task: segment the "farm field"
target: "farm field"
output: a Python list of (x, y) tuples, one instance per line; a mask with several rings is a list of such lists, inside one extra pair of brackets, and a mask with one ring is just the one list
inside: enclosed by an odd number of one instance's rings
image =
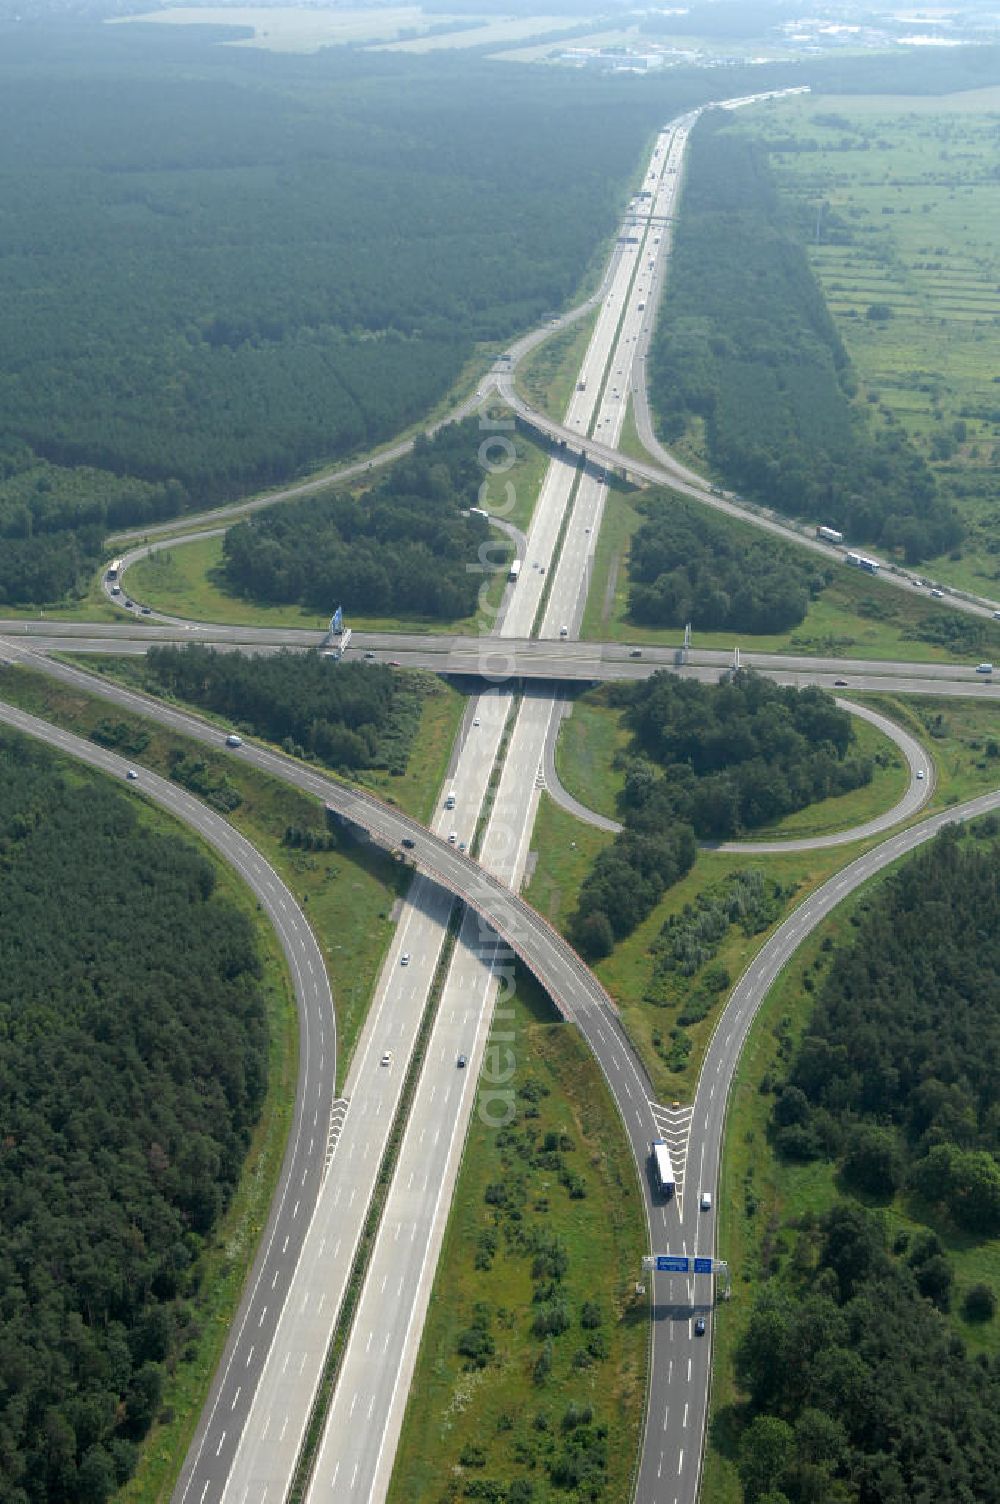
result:
[(1000, 512), (995, 493), (995, 467), (1000, 449), (1000, 410), (995, 379), (1000, 366), (1000, 219), (997, 203), (996, 150), (1000, 88), (933, 99), (829, 96), (787, 101), (741, 123), (770, 145), (770, 158), (788, 205), (809, 244), (810, 259), (861, 384), (859, 396), (880, 426), (900, 425), (934, 468), (943, 494), (954, 498), (970, 531), (959, 551), (924, 563), (926, 575), (1000, 600)]

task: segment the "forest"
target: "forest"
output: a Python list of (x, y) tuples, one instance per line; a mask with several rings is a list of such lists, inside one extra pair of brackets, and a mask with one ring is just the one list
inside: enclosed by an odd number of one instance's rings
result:
[[(819, 982), (813, 1012), (773, 1104), (771, 1134), (777, 1150), (792, 1159), (836, 1158), (841, 1198), (822, 1214), (806, 1213), (781, 1235), (787, 1258), (776, 1258), (736, 1353), (736, 1377), (749, 1398), (737, 1453), (745, 1499), (805, 1504), (818, 1498), (872, 1504), (930, 1500), (983, 1501), (1000, 1499), (1000, 1365), (994, 1357), (970, 1358), (945, 1315), (952, 1306), (953, 1269), (939, 1231), (968, 1248), (1000, 1231), (1000, 1114), (997, 1095), (1000, 1052), (1000, 900), (997, 885), (1000, 822), (993, 815), (964, 835), (951, 826), (889, 878), (854, 914), (854, 934)], [(981, 1281), (966, 1287), (962, 1314), (973, 1323), (995, 1318), (997, 1292)], [(911, 1218), (934, 1226), (890, 1232), (877, 1210), (901, 1193)]]
[[(492, 535), (483, 515), (459, 515), (475, 504), (484, 472), (477, 458), (481, 435), (476, 418), (442, 428), (432, 439), (418, 438), (411, 454), (398, 462), (372, 490), (358, 497), (343, 494), (304, 499), (269, 510), (231, 529), (224, 538), (223, 574), (230, 590), (256, 601), (297, 603), (330, 614), (338, 603), (347, 611), (370, 615), (423, 616), (449, 622), (467, 617), (475, 611), (482, 574), (474, 568), (480, 548)], [(496, 562), (506, 565), (506, 552)]]
[(375, 767), (403, 773), (419, 723), (422, 694), (418, 675), (398, 675), (386, 666), (362, 661), (338, 663), (314, 653), (281, 652), (270, 656), (243, 656), (193, 644), (189, 646), (152, 648), (146, 657), (149, 688), (220, 714), (239, 727), (280, 744), (293, 756), (312, 757), (342, 773)]
[(1000, 845), (962, 841), (953, 826), (896, 874), (862, 912), (853, 945), (836, 956), (772, 1114), (777, 1150), (793, 1159), (836, 1157), (847, 1183), (873, 1196), (889, 1197), (904, 1187), (926, 1208), (935, 1208), (966, 1232), (984, 1237), (1000, 1234), (1000, 892), (996, 882)]
[(731, 629), (754, 634), (777, 633), (801, 624), (810, 603), (833, 577), (831, 569), (812, 562), (805, 554), (789, 548), (772, 538), (750, 535), (691, 501), (675, 496), (643, 499), (639, 504), (646, 517), (632, 539), (629, 560), (629, 617), (642, 625), (680, 627), (689, 622), (698, 630)]
[(744, 669), (712, 686), (660, 672), (636, 684), (615, 684), (609, 691), (609, 702), (619, 706), (633, 738), (621, 761), (626, 776), (619, 802), (624, 829), (599, 853), (584, 883), (569, 927), (572, 940), (590, 960), (605, 955), (646, 917), (666, 890), (694, 865), (698, 839), (724, 840), (772, 823), (809, 804), (865, 785), (872, 778), (871, 760), (853, 755), (850, 716), (822, 689), (781, 687)]
[(491, 64), (483, 58), (418, 58), (337, 47), (306, 57), (220, 47), (210, 28), (159, 28), (154, 42), (140, 27), (75, 27), (7, 27), (0, 64), (0, 601), (45, 603), (82, 590), (100, 558), (98, 528), (139, 525), (263, 487), (380, 442), (424, 416), (450, 388), (477, 347), (487, 352), (567, 303), (603, 238), (611, 234), (644, 140), (668, 108), (704, 99), (712, 81), (690, 74), (672, 86), (677, 99), (616, 80)]
[(665, 301), (670, 317), (660, 320), (652, 354), (653, 391), (666, 439), (678, 439), (692, 418), (703, 419), (712, 467), (748, 496), (789, 513), (837, 527), (853, 542), (870, 542), (901, 552), (909, 564), (953, 548), (963, 533), (957, 511), (939, 495), (931, 469), (899, 430), (873, 432), (851, 401), (857, 383), (801, 244), (784, 221), (765, 151), (726, 127), (727, 121), (714, 111), (693, 132), (681, 215), (678, 224)]
[(267, 1029), (256, 940), (249, 920), (214, 892), (215, 868), (186, 841), (149, 830), (131, 801), (104, 779), (62, 772), (46, 750), (5, 732), (0, 740), (0, 1494), (6, 1504), (101, 1504), (132, 1473), (139, 1443), (159, 1410), (164, 1374), (194, 1333), (188, 1298), (197, 1286), (197, 1258), (235, 1187), (267, 1085)]

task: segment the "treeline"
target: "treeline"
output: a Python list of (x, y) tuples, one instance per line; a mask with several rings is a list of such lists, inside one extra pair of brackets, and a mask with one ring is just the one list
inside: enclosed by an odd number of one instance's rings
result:
[(853, 539), (901, 549), (910, 564), (950, 549), (961, 539), (961, 525), (953, 506), (939, 497), (931, 469), (898, 430), (872, 433), (850, 400), (856, 382), (803, 248), (787, 229), (764, 151), (711, 115), (694, 131), (667, 292), (670, 315), (659, 322), (652, 358), (653, 387), (666, 438), (678, 438), (693, 417), (703, 418), (711, 464), (741, 491), (790, 514), (822, 519)]
[[(231, 723), (280, 744), (293, 755), (314, 757), (328, 766), (346, 772), (367, 768), (386, 768), (392, 772), (404, 773), (418, 725), (423, 692), (416, 675), (396, 675), (390, 668), (370, 662), (334, 662), (317, 654), (286, 651), (270, 656), (245, 656), (196, 645), (149, 649), (147, 667), (151, 687), (229, 718)], [(189, 770), (182, 768), (173, 774), (190, 787)]]
[(337, 607), (367, 614), (413, 614), (451, 621), (473, 614), (483, 573), (476, 568), (478, 549), (490, 536), (489, 525), (481, 515), (459, 515), (475, 504), (484, 473), (477, 457), (481, 437), (476, 419), (443, 428), (430, 440), (419, 437), (411, 454), (402, 460), (370, 491), (361, 496), (338, 495), (307, 499), (269, 510), (229, 530), (223, 542), (223, 573), (229, 589), (259, 602), (296, 602), (324, 613)]
[[(997, 883), (1000, 821), (990, 815), (967, 835), (950, 826), (881, 886), (853, 917), (854, 935), (816, 985), (813, 968), (805, 979), (817, 1002), (773, 1104), (771, 1134), (778, 1151), (793, 1159), (836, 1158), (841, 1189), (884, 1204), (902, 1191), (909, 1217), (948, 1229), (964, 1244), (994, 1237), (1000, 1227), (1000, 1117), (1000, 900)], [(778, 1498), (797, 1504), (828, 1498), (858, 1504), (931, 1499), (986, 1501), (1000, 1499), (1000, 1365), (994, 1357), (969, 1358), (945, 1315), (953, 1303), (954, 1272), (941, 1238), (931, 1229), (899, 1230), (889, 1243), (885, 1218), (843, 1199), (819, 1217), (808, 1211), (790, 1227), (768, 1231), (764, 1254), (770, 1275), (735, 1354), (736, 1377), (749, 1398), (737, 1451), (746, 1504)], [(995, 1289), (980, 1280), (965, 1287), (961, 1309), (967, 1322), (988, 1322), (998, 1309)]]
[(746, 1504), (812, 1504), (819, 1500), (850, 1504), (912, 1504), (933, 1499), (985, 1504), (1000, 1497), (1000, 1365), (994, 1357), (970, 1358), (937, 1308), (933, 1293), (939, 1255), (934, 1237), (897, 1237), (890, 1251), (883, 1222), (858, 1206), (838, 1202), (822, 1219), (807, 1213), (800, 1219), (791, 1274), (764, 1286), (735, 1355), (736, 1375), (750, 1402), (738, 1446), (738, 1467)]
[(664, 890), (691, 868), (697, 851), (696, 838), (719, 841), (771, 823), (813, 802), (847, 792), (872, 780), (871, 762), (850, 753), (853, 736), (849, 714), (838, 709), (830, 695), (812, 686), (802, 690), (782, 687), (743, 669), (715, 687), (661, 672), (638, 684), (613, 686), (608, 698), (624, 708), (624, 721), (633, 733), (620, 802), (624, 828), (599, 855), (583, 884), (569, 930), (574, 941), (591, 960), (606, 954), (652, 910)]
[(681, 627), (689, 622), (699, 630), (731, 629), (759, 635), (784, 631), (801, 623), (811, 602), (830, 581), (831, 572), (774, 539), (748, 535), (729, 521), (716, 518), (691, 501), (674, 496), (641, 502), (646, 518), (633, 537), (629, 557), (629, 615), (635, 622), (647, 625)]
[[(139, 28), (74, 28), (71, 53), (61, 33), (25, 25), (7, 34), (0, 64), (0, 178), (4, 187), (4, 253), (0, 260), (0, 601), (48, 603), (83, 589), (100, 556), (96, 528), (136, 526), (272, 484), (389, 438), (423, 417), (455, 382), (476, 346), (502, 343), (563, 305), (580, 282), (595, 246), (612, 231), (639, 145), (664, 112), (663, 97), (615, 80), (501, 69), (481, 58), (416, 58), (331, 47), (320, 57), (281, 57), (217, 46), (214, 35), (175, 32), (153, 51)], [(706, 98), (710, 80), (693, 76), (675, 85), (678, 106)]]
[(0, 744), (0, 1496), (12, 1504), (102, 1504), (133, 1471), (139, 1443), (159, 1410), (165, 1370), (198, 1335), (188, 1300), (197, 1288), (196, 1260), (233, 1191), (267, 1088), (267, 1030), (255, 936), (248, 920), (214, 893), (215, 870), (193, 847), (178, 839), (153, 833), (137, 820), (132, 802), (102, 780), (63, 776), (43, 749), (4, 734)]
[(1000, 895), (997, 879), (1000, 845), (963, 843), (954, 829), (949, 829), (890, 880), (861, 915), (853, 945), (836, 956), (773, 1112), (776, 1148), (793, 1159), (837, 1158), (847, 1183), (868, 1194), (888, 1198), (904, 1186), (923, 1208), (938, 1210), (966, 1232), (985, 1237), (1000, 1233)]
[(71, 471), (42, 461), (21, 441), (0, 435), (0, 604), (49, 603), (83, 592), (104, 554), (104, 538), (109, 528), (162, 520), (178, 514), (187, 503), (187, 493), (178, 481), (150, 483), (83, 466)]

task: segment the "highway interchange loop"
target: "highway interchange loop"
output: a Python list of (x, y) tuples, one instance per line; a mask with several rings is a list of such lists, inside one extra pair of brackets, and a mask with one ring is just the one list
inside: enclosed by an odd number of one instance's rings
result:
[[(415, 957), (406, 994), (380, 981), (341, 1102), (334, 1101), (336, 1035), (325, 967), (305, 919), (263, 859), (222, 820), (172, 784), (144, 770), (134, 787), (200, 830), (248, 881), (276, 926), (291, 966), (302, 1023), (295, 1127), (265, 1237), (175, 1497), (198, 1504), (279, 1498), (294, 1466), (403, 1081), (382, 1044), (390, 1029), (400, 1061), (409, 1057), (421, 1015), (420, 996), (440, 962), (440, 938)], [(517, 894), (531, 825), (525, 822), (507, 862), (477, 863), (453, 842), (356, 789), (250, 741), (229, 753), (321, 800), (347, 822), (416, 865), (407, 916), (443, 937), (455, 897), (468, 905), (452, 967), (480, 990), (466, 1013), (441, 1003), (399, 1158), (416, 1131), (432, 1132), (435, 1092), (454, 1093), (455, 1127), (467, 1122), (495, 989), (496, 941), (482, 945), (484, 928), (520, 956), (587, 1040), (606, 1077), (629, 1138), (645, 1202), (652, 1250), (707, 1255), (714, 1251), (714, 1219), (699, 1216), (697, 1190), (716, 1193), (728, 1092), (746, 1033), (775, 976), (807, 934), (857, 886), (953, 821), (969, 819), (1000, 806), (998, 791), (908, 826), (852, 862), (804, 900), (763, 946), (735, 988), (717, 1023), (691, 1106), (659, 1105), (610, 997), (568, 944)], [(599, 321), (602, 376), (618, 360), (638, 393), (651, 320), (634, 316), (634, 285), (620, 244), (597, 293), (554, 325), (525, 337), (494, 367), (482, 389), (449, 418), (468, 415), (494, 390), (573, 462), (538, 505), (532, 537), (543, 522), (550, 552), (573, 487), (576, 536), (566, 535), (572, 577), (543, 601), (540, 581), (525, 571), (529, 604), (506, 619), (494, 645), (513, 673), (539, 674), (541, 694), (518, 714), (502, 696), (483, 696), (483, 750), (474, 747), (461, 776), (476, 811), (509, 717), (513, 724), (505, 778), (515, 754), (522, 759), (510, 777), (523, 783), (548, 756), (558, 718), (545, 680), (640, 676), (661, 667), (717, 678), (721, 655), (649, 651), (640, 665), (628, 660), (627, 648), (552, 641), (562, 620), (575, 636), (588, 552), (602, 519), (604, 470), (614, 467), (744, 515), (738, 504), (672, 464), (636, 462), (617, 449), (620, 412), (577, 403), (563, 424), (532, 411), (514, 390), (512, 370), (523, 353), (594, 306), (604, 309), (625, 290), (622, 319)], [(635, 1497), (642, 1504), (692, 1504), (697, 1495), (709, 1386), (712, 1341), (695, 1341), (693, 1314), (711, 1301), (690, 1280), (659, 1276), (653, 1283), (649, 1386)], [(43, 656), (54, 648), (141, 651), (158, 640), (210, 640), (245, 651), (317, 646), (317, 634), (222, 629), (160, 617), (158, 627), (23, 623), (2, 623), (4, 654), (218, 749), (222, 735), (200, 718)], [(360, 1468), (366, 1498), (383, 1497), (392, 1460), (388, 1420), (376, 1449), (353, 1451), (353, 1473), (340, 1475), (342, 1460), (362, 1430), (353, 1414), (365, 1379), (361, 1337), (375, 1335), (362, 1292), (348, 1357), (359, 1377), (342, 1377), (333, 1397), (340, 1444), (319, 1451), (323, 1496), (352, 1497)], [(969, 694), (968, 676), (938, 665), (850, 665), (758, 656), (755, 666), (793, 684), (851, 671), (853, 687)], [(432, 1193), (426, 1178), (401, 1216), (387, 1209), (369, 1279), (390, 1229), (426, 1240), (408, 1254), (425, 1302), (434, 1267), (442, 1194), (452, 1186), (461, 1148), (455, 1135), (440, 1148), (441, 1175), (431, 1218), (420, 1222)], [(373, 638), (371, 652), (445, 672), (476, 675), (490, 646), (426, 641)], [(740, 844), (739, 850), (791, 850), (870, 837), (913, 815), (931, 793), (931, 779), (916, 780), (917, 767), (931, 767), (911, 738), (903, 746), (911, 774), (909, 791), (898, 808), (858, 829), (807, 842)], [(366, 1415), (399, 1415), (400, 1376), (413, 1370), (412, 1314), (398, 1357), (387, 1333), (381, 1356), (392, 1383), (374, 1379)], [(0, 717), (115, 775), (126, 771), (121, 758), (6, 707)], [(647, 182), (671, 203), (689, 119), (664, 129)], [(676, 1151), (681, 1194), (665, 1205), (655, 1196), (646, 1167), (650, 1139), (665, 1134)], [(243, 505), (245, 512), (355, 476), (408, 452), (406, 441), (347, 468)], [(455, 1042), (474, 1029), (470, 1066), (456, 1089), (453, 1072)], [(793, 526), (753, 515), (749, 520), (808, 544)], [(951, 603), (983, 614), (993, 603), (955, 598)], [(659, 290), (664, 258), (657, 262), (644, 298)], [(216, 509), (196, 521), (232, 520), (238, 510)], [(604, 424), (609, 442), (589, 438), (592, 420)], [(884, 573), (889, 583), (919, 589), (913, 579)]]

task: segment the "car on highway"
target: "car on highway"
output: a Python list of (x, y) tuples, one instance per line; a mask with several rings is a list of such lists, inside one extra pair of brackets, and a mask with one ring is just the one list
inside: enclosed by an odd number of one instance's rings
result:
[(834, 681), (835, 687), (847, 687), (847, 681), (839, 678)]
[(642, 654), (642, 649), (638, 647), (634, 647), (629, 650), (629, 656), (632, 658), (641, 658)]
[(141, 608), (141, 614), (151, 614), (152, 607), (144, 604)]
[(409, 849), (414, 849), (415, 845), (415, 840), (411, 837), (403, 837), (401, 843), (404, 848)]
[(381, 1057), (380, 1064), (383, 1067), (390, 1067), (392, 1060), (392, 1052), (388, 1050), (383, 1052)]
[(125, 605), (127, 609), (135, 609), (135, 603), (131, 598), (126, 598)]
[(367, 650), (364, 655), (366, 660), (373, 660), (377, 654), (372, 650)]
[(465, 1054), (459, 1054), (457, 1058), (457, 1068), (465, 1068), (467, 1062), (467, 1058)]
[(918, 769), (916, 772), (916, 778), (919, 780), (923, 780), (925, 777), (925, 771), (922, 769)]
[(712, 1206), (712, 1196), (710, 1192), (704, 1191), (701, 1196), (700, 1201), (700, 1207), (702, 1211), (710, 1211)]
[(1000, 610), (997, 610), (992, 613), (995, 620), (1000, 620)]
[(225, 742), (226, 746), (232, 748), (237, 748), (242, 746), (242, 739), (237, 733), (229, 733), (226, 737)]
[(126, 776), (129, 781), (134, 781), (138, 779), (138, 772), (132, 768), (128, 768)]
[(706, 1320), (702, 1317), (700, 1317), (695, 1321), (694, 1328), (696, 1335), (701, 1336), (705, 1334), (706, 1328)]
[(411, 957), (409, 952), (403, 952), (400, 959), (400, 963), (403, 967), (409, 965)]
[(930, 588), (930, 597), (937, 599), (942, 599), (944, 596), (944, 592), (938, 588)]
[(978, 665), (976, 669), (976, 673), (984, 675), (991, 675), (995, 669), (991, 662), (983, 662)]
[(474, 716), (472, 723), (473, 728), (479, 728), (481, 724), (480, 716)]
[(453, 831), (449, 833), (448, 840), (450, 844), (457, 844), (457, 832)]
[(458, 850), (464, 852), (466, 849), (466, 842), (461, 840), (458, 844)]
[(559, 634), (560, 638), (564, 638), (568, 637), (568, 626), (562, 625), (559, 630)]

